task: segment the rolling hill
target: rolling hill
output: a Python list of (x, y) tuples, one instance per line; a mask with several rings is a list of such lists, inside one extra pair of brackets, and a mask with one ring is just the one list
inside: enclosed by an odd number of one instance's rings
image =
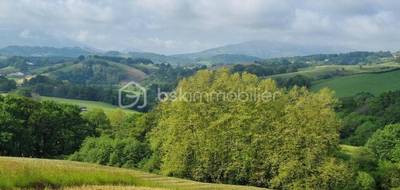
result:
[(52, 97), (41, 96), (37, 98), (43, 101), (43, 100), (47, 100), (54, 101), (59, 103), (68, 104), (77, 105), (81, 107), (85, 107), (89, 111), (98, 108), (96, 109), (101, 109), (107, 114), (112, 112), (118, 109), (120, 109), (125, 112), (128, 113), (139, 113), (133, 110), (125, 109), (120, 108), (117, 106), (102, 102), (92, 101), (85, 100), (71, 99), (64, 98)]
[(369, 92), (375, 95), (379, 95), (380, 93), (392, 90), (400, 90), (400, 70), (393, 70), (395, 71), (375, 73), (358, 74), (347, 76), (339, 77), (318, 81), (312, 86), (312, 90), (316, 91), (322, 88), (326, 87), (331, 89), (335, 91), (337, 96), (341, 97), (350, 96), (354, 95), (360, 92)]
[(244, 55), (263, 58), (286, 57), (308, 55), (326, 53), (332, 53), (345, 52), (349, 51), (348, 49), (337, 47), (313, 46), (308, 44), (307, 46), (292, 43), (284, 42), (275, 42), (259, 40), (257, 41), (249, 41), (241, 43), (228, 45), (210, 49), (199, 52), (194, 53), (174, 55), (176, 57), (194, 59), (209, 57), (222, 54), (233, 54)]

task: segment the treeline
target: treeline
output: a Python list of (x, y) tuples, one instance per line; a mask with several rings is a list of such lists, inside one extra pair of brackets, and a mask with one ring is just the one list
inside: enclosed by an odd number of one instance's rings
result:
[(97, 59), (102, 59), (106, 60), (120, 63), (128, 65), (143, 64), (155, 64), (150, 59), (142, 58), (127, 58), (115, 56), (104, 56), (94, 55), (93, 57)]
[(362, 64), (375, 63), (380, 61), (380, 59), (385, 58), (392, 58), (393, 56), (391, 52), (387, 51), (373, 52), (358, 51), (354, 52), (347, 53), (333, 54), (322, 54), (306, 56), (296, 57), (291, 58), (291, 59), (299, 61), (311, 63), (330, 64), (351, 65)]
[(109, 85), (114, 85), (119, 83), (124, 80), (133, 80), (134, 78), (129, 75), (127, 71), (113, 65), (104, 60), (92, 59), (88, 59), (71, 66), (65, 70), (61, 69), (61, 70), (54, 71), (53, 76), (60, 80), (66, 80), (76, 84)]
[(296, 72), (300, 68), (308, 67), (310, 65), (308, 65), (303, 62), (290, 62), (289, 60), (285, 59), (280, 59), (273, 62), (267, 61), (255, 61), (255, 63), (246, 65), (240, 64), (234, 65), (232, 69), (231, 68), (232, 72), (245, 72), (257, 75), (258, 76), (266, 76), (285, 73)]
[(368, 139), (376, 130), (381, 129), (386, 125), (400, 123), (400, 91), (391, 91), (383, 93), (379, 96), (375, 96), (369, 93), (360, 93), (351, 97), (343, 98), (341, 107), (338, 108), (339, 114), (343, 116), (344, 126), (342, 133), (343, 141), (352, 145), (364, 145)]
[(2, 76), (0, 76), (0, 92), (8, 92), (12, 90), (16, 89), (16, 83), (15, 81), (11, 79), (7, 79), (6, 77)]
[[(46, 96), (63, 98), (85, 100), (96, 101), (108, 103), (114, 105), (119, 105), (118, 99), (119, 95), (118, 88), (110, 85), (91, 85), (75, 84), (65, 81), (55, 79), (44, 76), (39, 75), (29, 80), (26, 80), (21, 87), (17, 89), (15, 93), (24, 96), (30, 97), (34, 94), (38, 94), (42, 96)], [(130, 108), (139, 111), (146, 111), (150, 109), (156, 102), (156, 98), (152, 96), (157, 96), (156, 93), (158, 88), (155, 86), (149, 90), (149, 97), (149, 101), (147, 106), (143, 108), (138, 108), (138, 105), (143, 105), (143, 97), (141, 97), (140, 102), (135, 106)], [(129, 105), (130, 100), (125, 98), (126, 99), (122, 99), (122, 105)], [(123, 92), (123, 98), (127, 94)]]
[(32, 157), (56, 157), (70, 154), (77, 150), (85, 138), (96, 134), (96, 128), (88, 124), (80, 115), (80, 108), (76, 106), (57, 104), (58, 103), (48, 101), (40, 102), (23, 97), (9, 96), (0, 96), (0, 155)]

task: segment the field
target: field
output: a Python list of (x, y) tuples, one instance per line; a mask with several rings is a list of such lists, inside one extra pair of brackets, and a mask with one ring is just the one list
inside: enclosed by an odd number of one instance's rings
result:
[(397, 71), (378, 73), (358, 74), (354, 75), (339, 77), (318, 81), (312, 86), (312, 90), (316, 91), (322, 88), (327, 87), (335, 91), (337, 96), (340, 97), (351, 96), (356, 94), (360, 92), (369, 92), (375, 95), (379, 95), (380, 93), (392, 90), (400, 90), (400, 70), (395, 70)]
[(188, 180), (162, 176), (148, 173), (136, 170), (111, 167), (85, 163), (69, 161), (25, 158), (5, 157), (0, 157), (0, 189), (23, 188), (27, 188), (36, 189), (69, 187), (70, 190), (97, 189), (109, 189), (122, 190), (126, 189), (137, 190), (147, 190), (170, 189), (178, 190), (182, 189), (197, 190), (206, 190), (210, 189), (219, 190), (250, 190), (263, 189), (254, 187), (217, 184), (203, 183)]
[(365, 73), (369, 73), (389, 71), (398, 68), (400, 68), (400, 64), (392, 62), (384, 62), (386, 63), (373, 64), (360, 66), (358, 65), (324, 65), (307, 67), (302, 69), (299, 69), (299, 71), (295, 72), (280, 74), (270, 76), (273, 78), (285, 78), (292, 77), (296, 75), (301, 75), (306, 76), (312, 78), (317, 78), (331, 73), (338, 72), (345, 75), (349, 75)]
[[(89, 110), (96, 108), (98, 108), (103, 109), (105, 113), (109, 113), (116, 110), (117, 109), (121, 109), (121, 108), (118, 107), (113, 105), (101, 102), (92, 101), (73, 99), (60, 98), (52, 97), (40, 96), (39, 99), (42, 100), (50, 100), (55, 101), (60, 103), (77, 105), (82, 107), (86, 107)], [(128, 113), (137, 113), (136, 111), (127, 109), (123, 109), (122, 110)]]

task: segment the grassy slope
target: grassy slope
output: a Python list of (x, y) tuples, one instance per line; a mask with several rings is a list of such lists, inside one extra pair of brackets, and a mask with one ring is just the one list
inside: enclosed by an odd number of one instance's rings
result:
[(348, 76), (332, 78), (333, 79), (322, 80), (317, 82), (312, 86), (312, 90), (316, 91), (322, 88), (327, 87), (335, 91), (337, 96), (341, 97), (354, 95), (359, 92), (369, 92), (373, 94), (377, 95), (383, 92), (391, 90), (396, 90), (400, 89), (400, 70), (396, 70), (391, 72), (379, 73), (360, 74)]
[[(128, 82), (130, 80), (140, 81), (144, 80), (147, 76), (144, 72), (138, 69), (123, 64), (110, 61), (106, 61), (109, 65), (114, 67), (120, 69), (121, 73), (122, 71), (126, 72), (128, 78)], [(51, 74), (58, 71), (67, 72), (73, 72), (81, 67), (83, 67), (83, 63), (81, 61), (80, 63), (74, 64), (70, 64), (66, 66), (55, 70), (48, 73), (46, 73), (51, 75)]]
[(364, 65), (361, 67), (358, 65), (331, 65), (313, 66), (301, 69), (300, 70), (296, 72), (288, 73), (273, 75), (270, 77), (274, 78), (278, 77), (283, 78), (292, 77), (296, 75), (301, 75), (306, 76), (312, 78), (320, 76), (331, 73), (336, 71), (340, 71), (345, 73), (347, 75), (357, 74), (364, 73), (380, 72), (384, 71), (388, 71), (396, 68), (400, 68), (400, 64), (395, 63), (390, 61), (388, 62), (378, 64)]
[[(45, 186), (56, 187), (91, 185), (130, 185), (144, 187), (152, 187), (150, 189), (156, 189), (160, 188), (167, 189), (189, 189), (193, 190), (202, 189), (229, 190), (227, 189), (238, 190), (262, 189), (253, 187), (203, 183), (187, 180), (177, 178), (167, 177), (135, 170), (110, 167), (78, 162), (57, 160), (7, 157), (0, 157), (0, 189), (13, 188), (36, 188)], [(79, 190), (84, 188), (75, 188)], [(91, 189), (89, 187), (83, 189)]]
[[(113, 105), (101, 102), (92, 101), (73, 99), (60, 98), (52, 97), (40, 96), (40, 99), (43, 100), (50, 100), (55, 101), (61, 103), (78, 105), (82, 107), (85, 107), (89, 110), (96, 108), (98, 108), (103, 109), (105, 113), (109, 113), (116, 110), (117, 109), (122, 109), (118, 107)], [(122, 110), (128, 113), (137, 113), (137, 112), (133, 110), (123, 109)]]

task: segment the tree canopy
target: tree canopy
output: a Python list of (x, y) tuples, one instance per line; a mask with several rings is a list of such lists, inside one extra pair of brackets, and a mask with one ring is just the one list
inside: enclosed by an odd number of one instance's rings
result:
[[(348, 187), (347, 181), (352, 178), (352, 173), (349, 168), (334, 156), (338, 146), (339, 132), (340, 125), (333, 108), (336, 101), (328, 90), (323, 90), (318, 93), (312, 93), (303, 88), (294, 88), (288, 91), (278, 88), (273, 80), (269, 79), (262, 80), (251, 74), (231, 74), (226, 68), (215, 71), (200, 71), (193, 76), (183, 80), (178, 84), (175, 101), (169, 100), (162, 103), (159, 108), (159, 122), (152, 132), (151, 139), (152, 148), (159, 160), (161, 173), (208, 182), (225, 182), (237, 184), (246, 184), (283, 189), (339, 189)], [(274, 95), (269, 99), (250, 99), (246, 101), (231, 101), (231, 99), (211, 98), (204, 96), (188, 99), (192, 94), (228, 94), (236, 92), (250, 94), (267, 92)]]

